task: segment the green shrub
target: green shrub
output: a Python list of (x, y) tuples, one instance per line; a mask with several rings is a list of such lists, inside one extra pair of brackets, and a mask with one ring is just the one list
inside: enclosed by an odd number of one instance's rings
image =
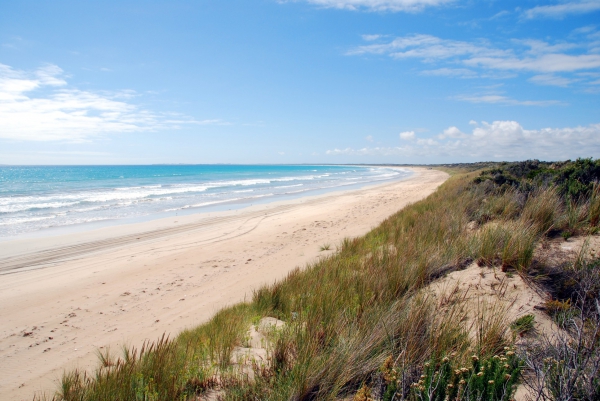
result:
[[(522, 363), (515, 353), (507, 348), (503, 354), (482, 359), (474, 354), (471, 358), (471, 367), (466, 367), (453, 356), (430, 360), (423, 365), (422, 373), (418, 381), (411, 384), (408, 399), (416, 401), (452, 401), (473, 400), (506, 401), (511, 399), (520, 376)], [(400, 383), (399, 379), (400, 373), (395, 369), (390, 369), (383, 374), (387, 385), (383, 398), (384, 401), (390, 401), (398, 399)]]
[(591, 158), (584, 159), (580, 158), (573, 162), (569, 161), (562, 164), (554, 181), (561, 191), (564, 194), (575, 200), (578, 200), (584, 197), (590, 197), (594, 188), (595, 183), (600, 182), (600, 159), (594, 160)]

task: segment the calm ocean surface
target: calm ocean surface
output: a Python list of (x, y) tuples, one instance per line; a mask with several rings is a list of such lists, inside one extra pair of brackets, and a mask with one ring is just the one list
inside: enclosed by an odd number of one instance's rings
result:
[(216, 206), (234, 205), (238, 207), (256, 203), (355, 187), (410, 176), (410, 171), (378, 167), (285, 165), (252, 166), (236, 165), (156, 165), (152, 166), (0, 166), (0, 239), (55, 228), (80, 226), (87, 223), (139, 218), (165, 217), (170, 214), (214, 210)]

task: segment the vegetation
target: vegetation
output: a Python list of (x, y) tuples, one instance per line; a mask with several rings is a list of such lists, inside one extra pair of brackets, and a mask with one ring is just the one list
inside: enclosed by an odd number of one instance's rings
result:
[(522, 335), (526, 334), (534, 330), (534, 326), (535, 316), (531, 314), (527, 314), (515, 320), (511, 325), (511, 329), (515, 334)]
[(476, 182), (492, 181), (496, 186), (507, 188), (516, 188), (524, 192), (529, 192), (541, 187), (556, 186), (559, 192), (570, 200), (575, 201), (582, 200), (590, 197), (596, 184), (600, 181), (600, 160), (586, 159), (578, 159), (574, 161), (570, 161), (555, 163), (542, 162), (534, 160), (518, 163), (500, 163), (496, 166), (482, 171)]
[(582, 261), (567, 268), (569, 291), (563, 291), (563, 296), (569, 296), (566, 300), (555, 300), (547, 303), (547, 308), (561, 328), (552, 336), (543, 336), (538, 341), (527, 344), (524, 348), (523, 357), (527, 366), (531, 373), (525, 380), (525, 385), (538, 395), (538, 400), (600, 400), (600, 260), (596, 260)]
[[(579, 261), (574, 265), (546, 266), (537, 262), (534, 251), (539, 240), (569, 231), (572, 236), (597, 232), (600, 217), (599, 162), (586, 158), (573, 162), (549, 164), (536, 161), (498, 164), (483, 171), (456, 174), (427, 199), (404, 208), (362, 238), (345, 239), (336, 252), (303, 269), (296, 269), (284, 280), (256, 291), (251, 301), (220, 311), (210, 322), (171, 339), (164, 338), (139, 350), (126, 349), (119, 359), (105, 353), (95, 374), (91, 375), (75, 371), (65, 374), (55, 400), (187, 400), (218, 387), (222, 400), (327, 400), (351, 396), (357, 399), (414, 400), (511, 400), (522, 368), (526, 367), (525, 384), (551, 399), (560, 399), (564, 391), (575, 391), (585, 399), (598, 399), (600, 356), (599, 264)], [(472, 320), (458, 298), (448, 300), (439, 314), (440, 305), (423, 291), (427, 285), (452, 271), (462, 269), (472, 262), (516, 272), (550, 292), (558, 308), (546, 305), (550, 314), (563, 314), (564, 341), (539, 341), (513, 351), (515, 337), (505, 314), (496, 305), (483, 305)], [(267, 315), (287, 322), (284, 328), (270, 333), (269, 361), (254, 364), (251, 375), (232, 362), (233, 349), (243, 343), (250, 324)], [(525, 316), (512, 329), (520, 333), (531, 330), (534, 320)]]
[[(495, 355), (481, 362), (477, 355), (472, 355), (472, 363), (470, 367), (461, 367), (453, 364), (451, 358), (445, 357), (438, 363), (432, 361), (425, 364), (424, 372), (418, 382), (412, 384), (414, 399), (421, 401), (445, 401), (474, 400), (507, 401), (512, 397), (514, 387), (521, 374), (521, 362), (514, 352), (507, 347), (506, 352), (501, 355)], [(391, 392), (394, 386), (389, 386), (384, 401), (392, 400), (394, 396)]]

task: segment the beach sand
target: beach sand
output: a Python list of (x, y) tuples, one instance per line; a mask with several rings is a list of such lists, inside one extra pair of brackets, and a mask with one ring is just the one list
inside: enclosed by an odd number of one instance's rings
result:
[[(220, 308), (251, 298), (253, 289), (283, 278), (295, 267), (302, 266), (334, 251), (343, 238), (360, 236), (403, 207), (431, 194), (449, 175), (440, 171), (414, 168), (415, 174), (404, 180), (368, 188), (253, 206), (239, 210), (216, 213), (205, 213), (106, 228), (84, 233), (0, 243), (0, 400), (31, 400), (35, 392), (54, 392), (64, 369), (93, 369), (97, 362), (96, 351), (108, 348), (118, 352), (123, 345), (139, 346), (145, 340), (155, 340), (165, 333), (174, 336), (182, 330), (205, 322)], [(331, 251), (320, 251), (320, 245), (331, 244)]]

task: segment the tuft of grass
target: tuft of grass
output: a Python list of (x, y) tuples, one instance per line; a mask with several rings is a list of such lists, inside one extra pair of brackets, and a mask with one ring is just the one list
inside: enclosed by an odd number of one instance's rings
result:
[(325, 244), (320, 246), (320, 251), (329, 251), (331, 249), (331, 245), (329, 244)]
[(562, 201), (560, 197), (557, 189), (552, 187), (548, 189), (539, 189), (532, 192), (527, 201), (521, 214), (522, 219), (535, 226), (539, 232), (546, 232), (557, 225), (558, 218), (564, 210)]
[(535, 316), (531, 314), (527, 314), (516, 319), (511, 323), (510, 327), (513, 332), (518, 335), (523, 335), (531, 332), (534, 328)]
[(588, 219), (590, 226), (597, 227), (600, 223), (600, 186), (596, 183), (593, 188), (591, 196), (590, 196), (588, 212), (589, 212)]

